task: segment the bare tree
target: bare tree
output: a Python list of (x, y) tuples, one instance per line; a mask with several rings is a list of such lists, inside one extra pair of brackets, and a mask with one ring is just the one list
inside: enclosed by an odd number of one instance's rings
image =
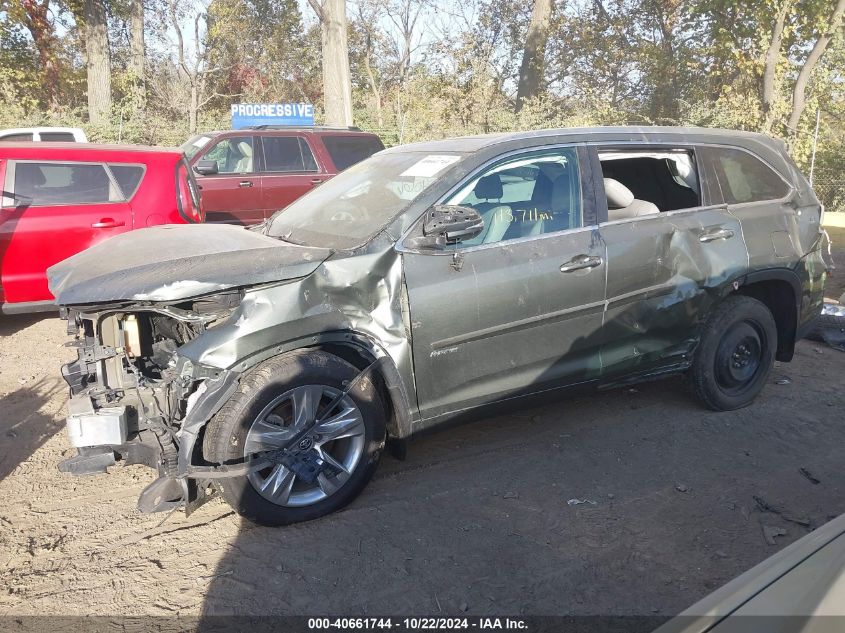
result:
[[(231, 66), (214, 65), (210, 63), (210, 38), (208, 32), (209, 16), (205, 5), (191, 6), (179, 0), (168, 0), (167, 10), (170, 27), (175, 37), (176, 64), (178, 76), (187, 89), (189, 133), (194, 134), (197, 130), (199, 113), (211, 100), (220, 95), (210, 89), (210, 80), (214, 74), (227, 70)], [(184, 31), (186, 27), (185, 22), (192, 31), (192, 49), (186, 45)]]
[(764, 58), (764, 66), (761, 87), (761, 102), (764, 119), (762, 131), (767, 132), (771, 129), (773, 118), (772, 107), (775, 96), (775, 87), (776, 73), (783, 37), (785, 23), (791, 4), (791, 0), (783, 0), (777, 14), (773, 28), (770, 43)]
[(553, 0), (534, 0), (533, 8), (520, 69), (516, 105), (516, 112), (520, 111), (526, 101), (533, 97), (539, 92), (544, 72), (545, 51), (553, 7)]
[(357, 17), (364, 36), (364, 50), (363, 63), (376, 112), (376, 120), (379, 128), (384, 128), (384, 120), (382, 103), (383, 95), (383, 87), (381, 78), (377, 76), (374, 59), (377, 54), (376, 45), (380, 34), (377, 24), (378, 11), (370, 5), (365, 6), (365, 2), (357, 2)]
[(796, 133), (800, 119), (806, 105), (806, 90), (813, 72), (835, 33), (841, 26), (843, 12), (845, 12), (845, 0), (838, 0), (836, 5), (823, 33), (817, 39), (799, 72), (793, 89), (792, 102), (792, 109), (787, 124), (788, 134), (792, 136)]
[(93, 124), (102, 124), (108, 121), (111, 109), (111, 81), (110, 50), (108, 38), (107, 12), (102, 0), (83, 0), (81, 16), (76, 14), (85, 45), (85, 51), (87, 78), (87, 96), (89, 119)]
[(129, 65), (135, 90), (135, 97), (136, 107), (140, 109), (144, 107), (146, 90), (145, 83), (145, 37), (144, 0), (131, 0), (129, 21), (130, 41), (130, 61)]
[(322, 45), (322, 67), (324, 94), (324, 103), (326, 123), (334, 126), (345, 127), (353, 125), (351, 82), (347, 35), (347, 24), (345, 0), (308, 0), (321, 23)]

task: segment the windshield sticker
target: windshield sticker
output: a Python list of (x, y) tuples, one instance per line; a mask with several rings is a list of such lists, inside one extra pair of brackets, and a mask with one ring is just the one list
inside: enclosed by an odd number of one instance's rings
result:
[(461, 157), (457, 155), (428, 155), (416, 163), (400, 174), (401, 177), (419, 177), (428, 178), (433, 177), (448, 166), (458, 161)]
[(192, 145), (198, 148), (202, 148), (212, 139), (206, 136), (202, 136), (193, 141)]

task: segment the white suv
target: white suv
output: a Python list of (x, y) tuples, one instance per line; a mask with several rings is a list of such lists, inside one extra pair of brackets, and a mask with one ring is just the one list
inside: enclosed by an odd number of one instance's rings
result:
[(53, 142), (79, 142), (83, 143), (87, 142), (87, 138), (83, 130), (79, 128), (63, 127), (34, 127), (30, 128), (17, 128), (0, 130), (0, 142), (25, 142), (30, 141)]

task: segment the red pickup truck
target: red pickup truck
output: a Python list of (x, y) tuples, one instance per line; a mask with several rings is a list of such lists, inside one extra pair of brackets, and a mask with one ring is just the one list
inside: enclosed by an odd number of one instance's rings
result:
[(232, 223), (247, 225), (260, 223), (313, 188), (341, 171), (385, 148), (378, 136), (354, 128), (288, 127), (258, 126), (237, 130), (209, 132), (192, 137), (181, 146), (193, 169), (199, 185), (207, 222)]

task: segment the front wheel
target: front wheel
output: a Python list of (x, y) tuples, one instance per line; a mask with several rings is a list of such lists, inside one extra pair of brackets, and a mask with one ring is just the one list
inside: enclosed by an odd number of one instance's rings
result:
[(777, 328), (770, 310), (758, 300), (744, 296), (733, 296), (726, 299), (714, 310), (703, 329), (701, 338), (690, 373), (693, 388), (698, 398), (709, 408), (719, 411), (733, 410), (749, 405), (762, 389), (773, 366), (777, 343)]
[(340, 509), (357, 496), (373, 476), (385, 443), (385, 410), (374, 384), (366, 376), (361, 378), (347, 395), (341, 395), (359, 372), (353, 365), (326, 352), (302, 350), (270, 359), (259, 365), (243, 378), (236, 392), (209, 423), (202, 446), (205, 458), (214, 464), (235, 463), (251, 458), (269, 461), (268, 465), (243, 477), (219, 480), (214, 484), (225, 500), (241, 515), (259, 524), (275, 526), (314, 519)]

